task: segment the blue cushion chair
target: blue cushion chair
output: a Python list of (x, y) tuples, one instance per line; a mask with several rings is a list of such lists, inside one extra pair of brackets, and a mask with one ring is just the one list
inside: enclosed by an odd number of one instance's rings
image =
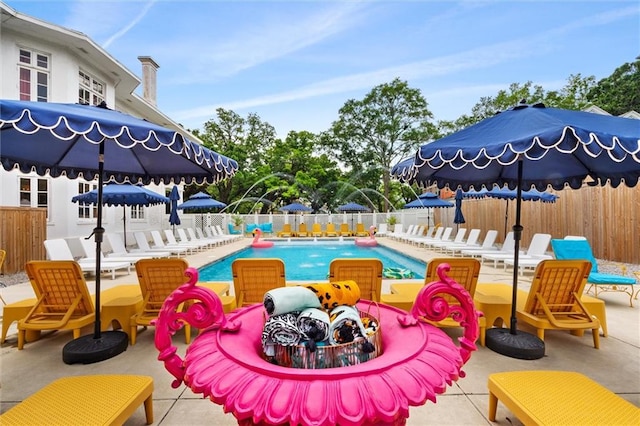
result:
[(640, 286), (637, 282), (635, 278), (628, 276), (602, 273), (598, 272), (598, 266), (589, 243), (586, 239), (553, 239), (551, 243), (556, 259), (564, 260), (585, 259), (591, 262), (592, 268), (587, 281), (588, 287), (587, 292), (592, 290), (597, 298), (599, 292), (613, 291), (627, 293), (630, 297), (630, 306), (633, 306), (633, 298), (637, 300)]
[(245, 233), (248, 234), (252, 234), (254, 230), (258, 228), (258, 225), (256, 224), (247, 224), (245, 228)]
[(259, 225), (263, 233), (266, 234), (272, 234), (273, 232), (273, 224), (271, 223), (264, 223)]
[(229, 234), (233, 235), (242, 234), (242, 231), (235, 228), (233, 224), (229, 223), (228, 226), (228, 228)]

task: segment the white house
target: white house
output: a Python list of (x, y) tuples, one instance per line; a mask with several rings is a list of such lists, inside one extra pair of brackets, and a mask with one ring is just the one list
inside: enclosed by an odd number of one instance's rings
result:
[[(95, 104), (105, 101), (109, 107), (181, 132), (189, 139), (200, 142), (194, 135), (186, 131), (156, 108), (156, 73), (158, 66), (151, 57), (140, 56), (143, 79), (142, 97), (133, 92), (141, 85), (141, 79), (83, 33), (55, 25), (23, 14), (0, 2), (1, 21), (0, 32), (0, 98), (7, 99), (70, 103), (81, 102)], [(47, 208), (47, 238), (59, 238), (90, 235), (95, 225), (95, 209), (90, 206), (80, 206), (70, 201), (72, 197), (97, 187), (97, 181), (90, 182), (80, 179), (54, 178), (22, 173), (18, 170), (6, 171), (0, 167), (0, 206), (21, 206)], [(126, 207), (127, 231), (168, 228), (166, 207), (161, 205), (138, 208)], [(104, 207), (103, 225), (107, 232), (122, 232), (123, 207)], [(171, 187), (149, 185), (149, 189), (162, 194), (167, 194)]]

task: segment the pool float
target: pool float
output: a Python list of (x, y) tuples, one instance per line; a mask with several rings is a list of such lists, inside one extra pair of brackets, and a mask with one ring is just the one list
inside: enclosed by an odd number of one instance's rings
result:
[(385, 278), (398, 279), (402, 279), (413, 278), (413, 272), (408, 269), (388, 267), (383, 268), (383, 277)]
[(367, 238), (356, 238), (355, 240), (355, 244), (359, 246), (368, 247), (370, 247), (377, 246), (377, 242), (375, 238), (375, 233), (376, 229), (374, 225), (369, 228), (369, 237)]
[(270, 241), (261, 240), (262, 231), (258, 228), (254, 228), (253, 233), (254, 237), (251, 246), (255, 248), (268, 248), (273, 247), (274, 243)]

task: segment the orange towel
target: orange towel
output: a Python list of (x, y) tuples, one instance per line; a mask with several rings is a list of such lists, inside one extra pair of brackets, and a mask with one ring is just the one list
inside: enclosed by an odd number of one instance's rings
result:
[(338, 281), (330, 283), (322, 283), (312, 284), (305, 286), (315, 293), (323, 308), (328, 311), (338, 306), (344, 305), (355, 306), (360, 299), (360, 290), (356, 282), (352, 280), (347, 280), (343, 281)]

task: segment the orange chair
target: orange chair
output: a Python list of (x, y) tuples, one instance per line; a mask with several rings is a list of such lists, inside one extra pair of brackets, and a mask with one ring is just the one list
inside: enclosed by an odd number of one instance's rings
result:
[(312, 227), (311, 236), (314, 237), (322, 237), (323, 235), (323, 233), (322, 228), (320, 223), (313, 223)]
[[(136, 341), (138, 326), (148, 327), (158, 316), (165, 299), (177, 288), (187, 282), (187, 278), (185, 274), (188, 264), (185, 259), (175, 258), (157, 258), (155, 259), (142, 259), (136, 262), (135, 266), (139, 284), (143, 300), (142, 308), (131, 317), (130, 324), (130, 331), (129, 335), (131, 345), (135, 345)], [(190, 325), (185, 323), (185, 342), (190, 344)]]
[(279, 232), (277, 234), (278, 237), (287, 238), (292, 237), (293, 233), (290, 224), (285, 223), (283, 226), (282, 230)]
[(543, 340), (545, 330), (550, 329), (570, 330), (571, 331), (592, 329), (594, 348), (599, 349), (599, 334), (600, 322), (587, 309), (581, 299), (591, 268), (591, 263), (587, 260), (545, 260), (537, 266), (535, 273), (524, 308), (517, 310), (517, 319), (536, 328), (538, 337)]
[(306, 223), (300, 223), (300, 224), (296, 233), (296, 236), (299, 237), (305, 237), (309, 236), (309, 234)]
[(378, 259), (360, 258), (362, 259), (335, 259), (331, 261), (329, 271), (329, 282), (351, 280), (355, 281), (360, 289), (362, 299), (379, 302), (382, 283), (382, 275), (383, 267), (382, 262)]
[(281, 259), (269, 258), (247, 258), (234, 260), (232, 264), (232, 273), (237, 307), (241, 307), (259, 303), (263, 303), (265, 293), (270, 290), (279, 287), (283, 287), (286, 285), (285, 276), (285, 268), (284, 263)]
[(336, 231), (335, 224), (331, 223), (328, 223), (326, 227), (325, 236), (330, 237), (336, 237), (338, 236), (338, 232)]
[(342, 223), (340, 227), (340, 232), (339, 230), (340, 236), (347, 237), (352, 236), (353, 234), (349, 228), (349, 225), (346, 223)]
[(18, 321), (18, 349), (22, 351), (26, 338), (27, 331), (56, 330), (73, 330), (74, 339), (80, 337), (81, 328), (95, 323), (95, 308), (87, 287), (83, 272), (76, 261), (30, 261), (25, 265), (25, 269), (37, 298), (36, 302), (26, 317)]

